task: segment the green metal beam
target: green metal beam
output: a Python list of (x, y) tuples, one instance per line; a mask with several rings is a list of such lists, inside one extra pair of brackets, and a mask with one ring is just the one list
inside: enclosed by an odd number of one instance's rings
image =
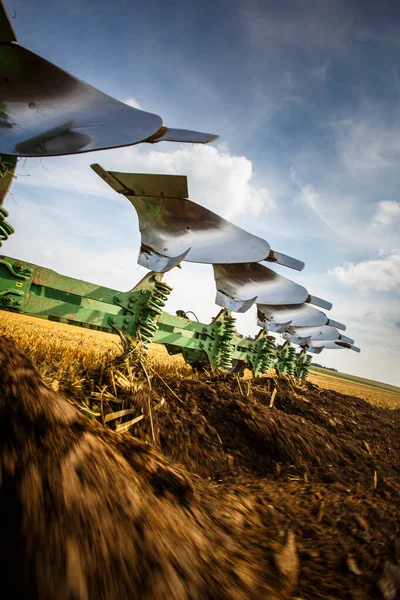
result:
[[(3, 309), (108, 332), (122, 333), (142, 341), (146, 348), (150, 342), (163, 344), (171, 354), (182, 353), (186, 361), (195, 366), (206, 366), (231, 370), (232, 363), (251, 368), (256, 376), (266, 372), (270, 366), (276, 366), (280, 373), (302, 377), (306, 376), (308, 364), (305, 353), (296, 355), (295, 349), (286, 342), (279, 351), (275, 347), (275, 339), (262, 329), (254, 340), (241, 338), (235, 331), (235, 321), (230, 312), (223, 309), (208, 325), (188, 319), (181, 310), (178, 317), (162, 311), (172, 288), (162, 281), (162, 274), (150, 272), (130, 291), (122, 292), (65, 276), (46, 268), (5, 256), (0, 256), (0, 308)], [(301, 357), (300, 364), (296, 363), (296, 356)]]

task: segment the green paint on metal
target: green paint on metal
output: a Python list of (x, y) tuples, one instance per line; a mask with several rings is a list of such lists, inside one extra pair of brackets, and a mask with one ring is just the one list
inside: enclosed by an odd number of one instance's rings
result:
[(162, 197), (179, 198), (189, 198), (187, 176), (176, 175), (142, 174), (111, 172), (106, 171), (98, 164), (92, 164), (91, 168), (111, 186), (117, 192), (127, 196), (131, 196), (130, 201), (136, 196), (158, 198)]
[[(138, 327), (139, 315), (147, 299), (147, 293), (151, 291), (159, 276), (151, 273), (144, 278), (134, 289), (124, 293), (72, 278), (61, 275), (49, 269), (7, 257), (0, 257), (0, 303), (4, 307), (16, 309), (28, 314), (44, 317), (55, 320), (62, 320), (73, 324), (90, 326), (105, 331), (120, 330), (131, 335), (135, 335)], [(23, 303), (16, 306), (7, 299), (16, 295), (22, 296)]]
[(278, 373), (292, 377), (295, 373), (296, 359), (296, 351), (294, 347), (287, 341), (277, 350), (277, 358), (275, 363), (275, 367)]
[(298, 379), (302, 380), (306, 380), (309, 372), (312, 359), (311, 355), (307, 354), (305, 350), (302, 350), (296, 357), (295, 371), (295, 375)]
[(235, 320), (229, 311), (222, 309), (209, 325), (190, 320), (182, 310), (176, 316), (163, 311), (171, 289), (162, 279), (162, 274), (149, 273), (130, 291), (122, 292), (61, 275), (52, 270), (5, 256), (0, 256), (0, 308), (23, 313), (47, 319), (109, 332), (120, 332), (129, 337), (142, 341), (146, 349), (150, 342), (164, 344), (170, 354), (182, 353), (186, 361), (195, 367), (230, 370), (237, 364), (251, 369), (257, 377), (274, 365), (280, 373), (303, 378), (307, 375), (310, 360), (305, 353), (296, 354), (295, 349), (286, 342), (278, 351), (275, 347), (275, 339), (262, 329), (255, 339), (240, 337), (235, 330)]
[[(13, 180), (16, 167), (17, 159), (16, 157), (2, 156), (0, 159), (0, 246), (14, 233), (14, 229), (11, 224), (6, 221), (8, 213), (3, 206), (3, 202), (6, 195)], [(1, 100), (0, 102), (0, 118), (3, 111)], [(1, 19), (1, 4), (0, 6), (0, 21)]]
[(6, 221), (6, 217), (8, 217), (8, 212), (3, 208), (5, 207), (0, 206), (0, 245), (1, 247), (2, 243), (8, 239), (10, 235), (14, 234), (14, 229), (11, 224), (10, 224)]

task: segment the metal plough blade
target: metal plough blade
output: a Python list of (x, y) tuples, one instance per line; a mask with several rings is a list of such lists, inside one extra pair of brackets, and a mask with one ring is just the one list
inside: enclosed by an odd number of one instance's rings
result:
[[(349, 349), (354, 351), (360, 354), (361, 349), (353, 345), (344, 341), (338, 340), (310, 340), (308, 344), (307, 350), (311, 352), (318, 353), (325, 349)], [(319, 352), (315, 352), (316, 349)]]
[(342, 336), (337, 329), (327, 326), (323, 326), (319, 328), (315, 327), (289, 327), (282, 335), (283, 338), (291, 343), (303, 345), (308, 344), (315, 346), (317, 342), (323, 342), (324, 344), (333, 341), (341, 341), (351, 345), (355, 341), (346, 336)]
[(257, 263), (244, 263), (246, 264), (213, 265), (217, 291), (216, 304), (235, 312), (246, 312), (254, 302), (274, 305), (303, 303), (308, 296), (307, 289), (276, 273), (267, 267)]
[(269, 262), (276, 263), (280, 265), (300, 271), (304, 268), (305, 264), (304, 262), (279, 252), (273, 251), (275, 250), (270, 250), (268, 257), (264, 259), (265, 260), (261, 262)]
[(334, 327), (327, 325), (320, 326), (314, 326), (310, 327), (304, 326), (300, 327), (290, 326), (287, 330), (289, 334), (311, 339), (314, 340), (329, 340), (344, 339), (350, 343), (354, 343), (354, 340), (349, 339), (345, 336), (341, 336), (340, 332)]
[[(278, 333), (282, 333), (289, 327), (291, 323), (290, 321), (283, 323), (273, 322), (266, 320), (265, 316), (260, 308), (266, 305), (257, 305), (257, 325), (262, 328), (272, 332)], [(280, 307), (275, 307), (278, 308)]]
[[(23, 47), (13, 43), (2, 43), (0, 47), (0, 154), (29, 157), (73, 154), (132, 145), (142, 142), (177, 141), (204, 143), (216, 140), (218, 136), (182, 130), (169, 130), (163, 126), (162, 119), (157, 115), (133, 108), (105, 94)], [(0, 30), (4, 37), (8, 37), (4, 27)]]
[(324, 347), (323, 346), (319, 347), (310, 346), (306, 346), (307, 353), (308, 352), (314, 354), (320, 354), (324, 349)]
[(313, 295), (310, 295), (307, 300), (307, 302), (314, 305), (327, 310), (330, 310), (333, 306), (331, 302), (325, 300), (320, 298)]
[(213, 134), (197, 132), (196, 131), (180, 129), (173, 129), (165, 127), (162, 127), (155, 135), (145, 141), (151, 143), (155, 143), (163, 141), (176, 142), (196, 143), (205, 144), (216, 140), (220, 137)]
[(279, 263), (280, 257), (288, 263), (290, 258), (283, 255), (276, 256), (266, 241), (243, 230), (206, 208), (188, 199), (187, 177), (168, 175), (149, 175), (109, 172), (94, 164), (91, 168), (117, 192), (125, 195), (137, 211), (141, 236), (141, 248), (139, 264), (158, 272), (165, 272), (183, 260), (196, 263), (223, 264), (255, 262), (265, 260)]
[(290, 326), (299, 327), (316, 326), (329, 325), (342, 330), (346, 329), (345, 325), (328, 318), (325, 313), (313, 307), (308, 303), (298, 305), (272, 306), (258, 304), (259, 318), (264, 328), (273, 331), (282, 332)]
[(310, 341), (310, 337), (303, 337), (296, 335), (290, 334), (286, 332), (282, 334), (283, 339), (297, 345), (306, 345)]

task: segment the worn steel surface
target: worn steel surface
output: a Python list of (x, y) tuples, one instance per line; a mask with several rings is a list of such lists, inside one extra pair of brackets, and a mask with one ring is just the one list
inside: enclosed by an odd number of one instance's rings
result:
[(94, 164), (91, 168), (117, 192), (126, 196), (137, 211), (142, 244), (138, 262), (149, 269), (164, 273), (184, 260), (188, 262), (225, 264), (264, 261), (286, 263), (294, 268), (302, 268), (305, 264), (283, 254), (272, 251), (268, 242), (243, 230), (206, 208), (188, 199), (187, 179), (180, 176), (150, 175), (110, 172), (103, 169), (100, 165)]
[[(300, 338), (307, 338), (314, 341), (317, 340), (324, 340), (328, 341), (333, 340), (341, 340), (347, 343), (353, 344), (354, 340), (340, 333), (337, 328), (333, 327), (329, 325), (325, 325), (317, 327), (295, 327), (291, 326), (287, 328), (287, 335), (292, 335), (297, 336)], [(286, 335), (286, 334), (283, 334), (283, 338)], [(285, 338), (289, 340), (289, 337)]]
[(361, 349), (351, 344), (341, 340), (310, 340), (307, 345), (307, 350), (316, 354), (315, 349), (318, 353), (324, 349), (349, 349), (359, 353)]
[(290, 326), (287, 330), (288, 334), (294, 335), (302, 338), (306, 338), (316, 340), (334, 340), (339, 338), (339, 332), (336, 328), (325, 325), (320, 326), (306, 326), (300, 327)]
[(38, 55), (15, 43), (16, 39), (3, 5), (0, 6), (0, 154), (29, 157), (72, 154), (131, 145), (146, 141), (153, 143), (164, 141), (199, 143), (207, 143), (219, 138), (213, 134), (181, 129), (170, 129), (164, 126), (159, 116), (129, 106), (116, 100), (70, 74)]
[[(3, 242), (7, 240), (12, 233), (14, 233), (14, 229), (10, 223), (6, 220), (8, 217), (8, 212), (3, 206), (3, 202), (12, 181), (13, 180), (16, 167), (17, 158), (6, 156), (2, 156), (0, 159), (0, 247)], [(0, 17), (1, 19), (1, 12)]]
[(16, 44), (2, 44), (0, 48), (0, 97), (2, 104), (0, 116), (0, 153), (18, 156), (45, 156), (71, 154), (95, 150), (125, 146), (142, 142), (160, 129), (162, 121), (159, 116), (133, 108), (116, 100), (69, 74), (50, 62)]
[(216, 303), (235, 312), (246, 312), (254, 302), (273, 305), (304, 303), (309, 294), (305, 288), (278, 274), (267, 267), (257, 263), (248, 263), (244, 264), (213, 265), (217, 291)]
[(299, 327), (315, 326), (330, 325), (338, 329), (345, 330), (345, 325), (328, 318), (326, 314), (307, 303), (295, 305), (271, 306), (258, 304), (258, 316), (264, 327), (272, 331), (283, 332), (288, 326)]
[(216, 140), (220, 137), (214, 134), (198, 132), (191, 130), (162, 127), (154, 136), (146, 141), (150, 143), (155, 143), (163, 141), (172, 142), (194, 143), (205, 144)]

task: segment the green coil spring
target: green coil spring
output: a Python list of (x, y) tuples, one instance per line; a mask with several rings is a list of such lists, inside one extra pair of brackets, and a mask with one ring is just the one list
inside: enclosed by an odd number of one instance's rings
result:
[(286, 373), (291, 377), (293, 377), (295, 371), (296, 363), (296, 349), (295, 347), (291, 347), (288, 349), (288, 353), (286, 363), (287, 364)]
[(232, 365), (232, 358), (234, 347), (232, 343), (232, 339), (234, 335), (235, 329), (235, 320), (228, 312), (224, 316), (222, 330), (218, 338), (219, 358), (217, 366), (224, 369), (229, 369)]
[(260, 366), (261, 373), (266, 373), (272, 364), (274, 359), (275, 349), (275, 339), (271, 336), (267, 336), (265, 339), (262, 351), (262, 358)]
[(307, 379), (309, 372), (312, 359), (311, 355), (307, 355), (301, 367), (299, 375), (299, 378), (303, 380)]
[(154, 288), (149, 298), (143, 305), (140, 312), (139, 317), (138, 332), (146, 350), (158, 328), (157, 318), (162, 312), (169, 295), (173, 288), (161, 281), (155, 281)]
[(286, 342), (278, 349), (277, 356), (277, 360), (275, 366), (276, 370), (278, 374), (286, 375), (290, 369), (289, 363), (291, 359), (289, 352), (290, 347), (288, 342)]
[(1, 206), (0, 207), (0, 247), (2, 244), (2, 242), (7, 240), (10, 235), (14, 233), (14, 228), (5, 220), (8, 216), (8, 212)]

